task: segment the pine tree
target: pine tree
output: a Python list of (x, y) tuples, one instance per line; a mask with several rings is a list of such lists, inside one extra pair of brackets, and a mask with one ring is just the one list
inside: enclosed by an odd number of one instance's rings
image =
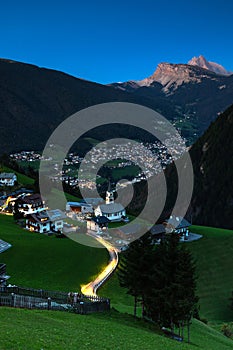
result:
[(179, 237), (173, 233), (154, 250), (154, 263), (150, 277), (151, 293), (147, 295), (145, 302), (147, 315), (153, 320), (157, 322), (162, 326), (170, 328), (173, 333), (175, 327), (182, 329), (182, 335), (185, 324), (188, 328), (188, 341), (190, 341), (190, 327), (191, 319), (196, 309), (196, 306), (198, 299), (195, 294), (196, 285), (195, 270), (195, 265), (192, 259), (191, 253), (186, 249), (184, 245), (179, 243)]
[(154, 321), (158, 322), (161, 326), (168, 327), (173, 331), (175, 326), (178, 324), (178, 318), (177, 301), (179, 290), (179, 285), (177, 279), (177, 267), (179, 260), (179, 248), (178, 250), (179, 239), (177, 235), (172, 234), (155, 249), (154, 256), (153, 272), (150, 277), (151, 293), (147, 299), (147, 311), (149, 315)]
[(190, 342), (190, 328), (191, 320), (197, 310), (197, 304), (199, 299), (196, 295), (196, 266), (190, 251), (184, 247), (186, 245), (182, 245), (180, 252), (180, 263), (179, 270), (181, 290), (182, 294), (181, 295), (181, 303), (180, 307), (181, 311), (181, 317), (187, 325), (188, 329), (188, 342)]
[(192, 318), (197, 309), (196, 285), (195, 266), (191, 253), (186, 249), (184, 244), (179, 244), (179, 236), (174, 233), (170, 234), (159, 245), (155, 246), (152, 243), (151, 235), (148, 233), (131, 244), (128, 249), (122, 256), (118, 272), (119, 280), (122, 287), (127, 288), (127, 293), (134, 296), (134, 313), (135, 317), (138, 300), (142, 302), (143, 310), (143, 316), (145, 315), (157, 323), (161, 326), (170, 328), (173, 333), (175, 328), (179, 328), (179, 334), (181, 330), (183, 335), (184, 326), (188, 326), (188, 341), (190, 341), (190, 326)]
[(144, 317), (144, 304), (145, 296), (148, 292), (150, 288), (149, 279), (148, 275), (150, 271), (152, 264), (152, 254), (153, 248), (152, 241), (150, 232), (146, 234), (130, 244), (128, 249), (122, 254), (121, 260), (118, 271), (118, 275), (119, 281), (121, 286), (127, 289), (127, 293), (134, 297), (134, 316), (136, 316), (137, 304), (140, 301), (142, 304), (142, 312)]

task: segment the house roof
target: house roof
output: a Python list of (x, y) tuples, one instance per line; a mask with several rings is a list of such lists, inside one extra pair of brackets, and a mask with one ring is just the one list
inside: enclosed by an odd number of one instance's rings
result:
[(47, 213), (51, 221), (63, 220), (63, 219), (67, 218), (65, 214), (59, 209), (55, 209), (53, 210), (48, 210)]
[(177, 229), (185, 228), (191, 226), (191, 225), (186, 219), (179, 217), (171, 216), (167, 221), (166, 219), (166, 223), (169, 224)]
[(13, 173), (0, 173), (0, 179), (13, 179), (16, 175)]
[(28, 220), (32, 220), (38, 223), (43, 223), (41, 222), (45, 223), (50, 221), (50, 219), (48, 215), (44, 210), (43, 212), (41, 212), (33, 214), (28, 215)]
[(99, 205), (100, 203), (104, 201), (102, 198), (84, 198), (86, 199), (82, 199), (80, 202), (84, 204), (85, 203), (95, 206)]
[(128, 224), (126, 225), (121, 227), (118, 229), (124, 233), (124, 234), (128, 235), (138, 233), (141, 227), (141, 225), (140, 224)]
[(38, 203), (42, 202), (42, 199), (40, 195), (38, 194), (30, 194), (32, 195), (27, 195), (24, 197), (20, 199), (23, 203), (29, 204), (34, 203)]
[(28, 219), (30, 220), (31, 219), (39, 223), (44, 222), (49, 222), (49, 221), (53, 222), (58, 220), (62, 220), (66, 218), (66, 215), (59, 209), (55, 209), (53, 210), (43, 211), (36, 213), (28, 215)]
[(159, 234), (166, 233), (165, 226), (162, 224), (157, 224), (153, 226), (150, 230), (151, 234), (154, 235)]
[(105, 224), (111, 222), (106, 216), (98, 216), (91, 219), (91, 220), (98, 224)]
[(85, 202), (67, 202), (67, 206), (68, 205), (72, 207), (79, 207), (86, 206), (90, 206), (92, 205)]
[(107, 214), (116, 213), (124, 210), (124, 207), (119, 203), (111, 203), (107, 204), (103, 204), (99, 205), (100, 209), (103, 214)]

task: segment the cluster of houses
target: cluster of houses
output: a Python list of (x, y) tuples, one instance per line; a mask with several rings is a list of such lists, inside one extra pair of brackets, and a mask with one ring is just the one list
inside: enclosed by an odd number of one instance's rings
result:
[(81, 218), (85, 220), (87, 224), (87, 230), (90, 230), (100, 234), (108, 229), (108, 224), (112, 222), (119, 222), (121, 221), (128, 222), (125, 209), (121, 204), (114, 201), (114, 194), (110, 187), (107, 192), (105, 201), (97, 198), (86, 198), (85, 200), (78, 202), (67, 202), (66, 207), (66, 211), (62, 211), (58, 209), (48, 210), (40, 195), (24, 189), (17, 190), (7, 195), (0, 197), (0, 213), (13, 214), (17, 213), (26, 218), (25, 223), (25, 228), (29, 230), (41, 233), (56, 232), (63, 232), (64, 220), (68, 217), (79, 219)]
[[(109, 186), (106, 196), (105, 202), (98, 202), (98, 200), (93, 198), (86, 199), (86, 201), (78, 202), (68, 202), (66, 208), (67, 213), (73, 213), (70, 215), (82, 215), (87, 223), (87, 231), (94, 232), (100, 235), (102, 234), (106, 235), (110, 223), (115, 222), (129, 222), (125, 208), (121, 204), (114, 201), (114, 193)], [(171, 217), (163, 222), (164, 223), (154, 225), (150, 230), (155, 243), (159, 243), (165, 236), (168, 232), (174, 232), (178, 234), (182, 242), (189, 239), (189, 228), (191, 225), (186, 219), (175, 216), (169, 216)], [(136, 233), (139, 228), (132, 224), (127, 226), (127, 231), (122, 227), (117, 229), (117, 234), (120, 239), (120, 243), (126, 239), (130, 240)]]
[(66, 211), (68, 216), (77, 218), (83, 218), (87, 223), (87, 230), (96, 232), (96, 233), (100, 234), (108, 229), (108, 224), (112, 222), (128, 222), (129, 220), (126, 215), (126, 211), (122, 204), (114, 202), (114, 192), (109, 185), (106, 195), (105, 201), (97, 198), (86, 198), (85, 200), (78, 202), (68, 202), (66, 205)]
[[(1, 195), (0, 198), (0, 212), (4, 214), (15, 214), (16, 212), (23, 217), (25, 217), (25, 228), (29, 230), (41, 233), (58, 232), (62, 233), (64, 225), (64, 220), (66, 216), (62, 211), (58, 209), (52, 210), (48, 210), (45, 204), (40, 195), (41, 194), (36, 194), (32, 191), (24, 188), (20, 188), (10, 193)], [(3, 186), (11, 187), (15, 186), (17, 182), (17, 178), (16, 174), (12, 173), (7, 173), (3, 172), (5, 173), (0, 173), (0, 185)]]
[[(99, 198), (88, 198), (78, 202), (67, 202), (65, 212), (58, 209), (50, 210), (46, 207), (45, 203), (39, 194), (32, 193), (32, 191), (22, 188), (4, 196), (0, 196), (0, 213), (13, 214), (17, 213), (25, 218), (25, 228), (31, 231), (42, 233), (62, 233), (64, 228), (64, 224), (67, 217), (84, 221), (86, 222), (87, 232), (94, 232), (100, 235), (107, 234), (108, 230), (109, 224), (115, 222), (129, 222), (125, 209), (121, 203), (115, 202), (114, 197), (114, 193), (110, 184), (106, 194), (105, 201)], [(150, 230), (154, 239), (155, 243), (160, 242), (164, 237), (166, 233), (174, 231), (179, 235), (181, 240), (187, 240), (189, 235), (189, 227), (191, 224), (183, 218), (172, 216), (161, 224), (154, 225)], [(0, 177), (1, 182), (10, 186), (14, 185), (17, 180), (16, 174), (10, 174), (2, 173)], [(133, 236), (136, 232), (137, 228), (133, 227), (133, 229), (125, 232), (123, 228), (118, 229), (117, 235), (121, 238), (130, 241)]]
[(0, 212), (4, 214), (15, 214), (16, 212), (23, 217), (25, 217), (25, 228), (29, 230), (41, 233), (58, 232), (62, 233), (64, 225), (64, 220), (66, 216), (61, 210), (57, 209), (52, 210), (48, 210), (44, 202), (39, 194), (35, 194), (25, 189), (21, 189), (11, 193), (7, 196), (0, 197)]

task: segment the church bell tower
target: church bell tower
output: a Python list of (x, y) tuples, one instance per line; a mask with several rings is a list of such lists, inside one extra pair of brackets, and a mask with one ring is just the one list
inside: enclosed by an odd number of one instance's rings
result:
[(111, 184), (109, 181), (108, 191), (107, 189), (106, 196), (106, 204), (114, 203), (114, 197), (113, 190), (111, 188)]

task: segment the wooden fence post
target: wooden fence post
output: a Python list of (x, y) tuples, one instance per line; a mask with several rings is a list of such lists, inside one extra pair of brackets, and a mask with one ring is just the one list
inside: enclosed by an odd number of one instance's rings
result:
[(11, 307), (12, 307), (16, 306), (14, 305), (15, 303), (15, 294), (13, 293), (11, 293)]
[(52, 298), (48, 297), (48, 310), (52, 309), (51, 308), (51, 299)]

